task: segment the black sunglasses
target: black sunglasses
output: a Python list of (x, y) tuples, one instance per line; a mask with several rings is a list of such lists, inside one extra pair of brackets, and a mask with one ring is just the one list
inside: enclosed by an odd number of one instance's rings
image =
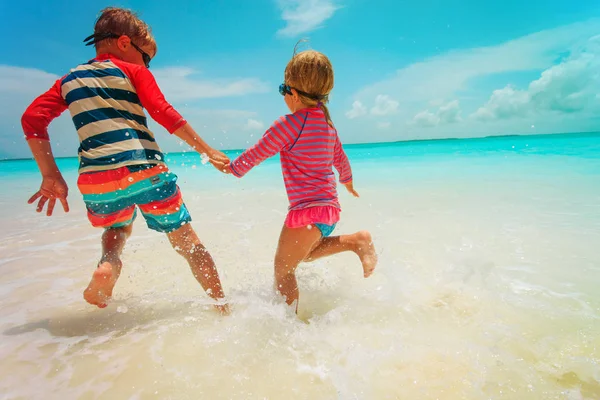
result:
[(286, 83), (281, 83), (279, 87), (279, 93), (283, 96), (290, 94), (291, 96), (292, 92), (291, 89), (295, 89), (299, 94), (314, 100), (320, 100), (324, 99), (327, 95), (315, 95), (307, 93), (291, 87), (291, 86), (284, 84)]
[[(101, 34), (93, 34), (89, 36), (83, 41), (87, 47), (88, 46), (97, 43), (103, 40), (115, 38), (119, 38), (121, 36), (113, 33), (105, 33)], [(134, 43), (130, 40), (132, 47), (142, 55), (142, 59), (146, 68), (150, 68), (150, 63), (151, 59), (150, 55), (145, 52), (139, 47)]]

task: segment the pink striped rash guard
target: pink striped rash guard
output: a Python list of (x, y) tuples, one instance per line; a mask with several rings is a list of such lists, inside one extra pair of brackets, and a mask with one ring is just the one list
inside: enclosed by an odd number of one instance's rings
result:
[(317, 206), (333, 206), (340, 209), (337, 195), (336, 182), (332, 167), (336, 168), (340, 176), (340, 183), (349, 183), (352, 179), (351, 168), (347, 157), (343, 149), (336, 130), (327, 123), (324, 113), (320, 108), (301, 109), (293, 114), (286, 115), (276, 120), (256, 144), (244, 152), (231, 163), (231, 170), (234, 175), (240, 178), (253, 168), (268, 158), (280, 153), (281, 166), (285, 185), (290, 204), (289, 210), (297, 210)]

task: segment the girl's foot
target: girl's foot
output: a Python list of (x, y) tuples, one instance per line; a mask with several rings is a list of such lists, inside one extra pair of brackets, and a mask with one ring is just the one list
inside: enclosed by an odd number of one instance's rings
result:
[(359, 257), (361, 261), (363, 268), (365, 278), (369, 277), (373, 272), (376, 266), (378, 261), (378, 257), (375, 250), (371, 235), (368, 231), (361, 231), (353, 235), (356, 241), (355, 246), (355, 252)]

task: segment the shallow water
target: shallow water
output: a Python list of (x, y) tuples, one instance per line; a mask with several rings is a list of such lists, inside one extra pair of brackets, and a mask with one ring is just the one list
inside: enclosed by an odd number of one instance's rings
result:
[(75, 160), (60, 160), (70, 185), (71, 212), (65, 215), (59, 207), (51, 219), (37, 213), (25, 202), (39, 184), (34, 164), (26, 161), (0, 163), (0, 175), (6, 187), (0, 195), (0, 304), (0, 399), (107, 399), (265, 399), (600, 399), (600, 251), (600, 135), (578, 135), (411, 143), (348, 147), (360, 200), (339, 190), (343, 211), (337, 234), (369, 229), (373, 234), (381, 261), (373, 276), (365, 280), (356, 255), (344, 254), (299, 267), (300, 305), (297, 319), (272, 291), (272, 259), (287, 204), (276, 159), (266, 163), (241, 180), (219, 175), (190, 155), (170, 155), (170, 167), (176, 172), (197, 231), (216, 260), (233, 311), (230, 317), (217, 316), (183, 260), (173, 252), (165, 236), (149, 231), (140, 217), (135, 223), (134, 234), (123, 255), (124, 269), (111, 306), (102, 310), (88, 306), (81, 297), (99, 255), (99, 231), (89, 226), (75, 184)]

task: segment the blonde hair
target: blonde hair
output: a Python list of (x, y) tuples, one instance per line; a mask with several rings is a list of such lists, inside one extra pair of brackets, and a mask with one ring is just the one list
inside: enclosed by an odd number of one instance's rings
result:
[(308, 106), (319, 107), (323, 110), (328, 124), (333, 128), (333, 123), (331, 119), (329, 111), (326, 105), (329, 100), (329, 95), (334, 86), (334, 74), (332, 65), (329, 59), (322, 53), (312, 50), (307, 50), (296, 54), (296, 51), (286, 67), (284, 77), (285, 84), (295, 89), (305, 93), (297, 93), (303, 104)]
[(151, 33), (151, 28), (143, 21), (139, 18), (135, 12), (127, 9), (115, 7), (107, 7), (101, 11), (101, 14), (95, 23), (94, 36), (99, 37), (104, 34), (126, 35), (139, 46), (150, 45), (155, 55), (157, 51), (157, 45)]

